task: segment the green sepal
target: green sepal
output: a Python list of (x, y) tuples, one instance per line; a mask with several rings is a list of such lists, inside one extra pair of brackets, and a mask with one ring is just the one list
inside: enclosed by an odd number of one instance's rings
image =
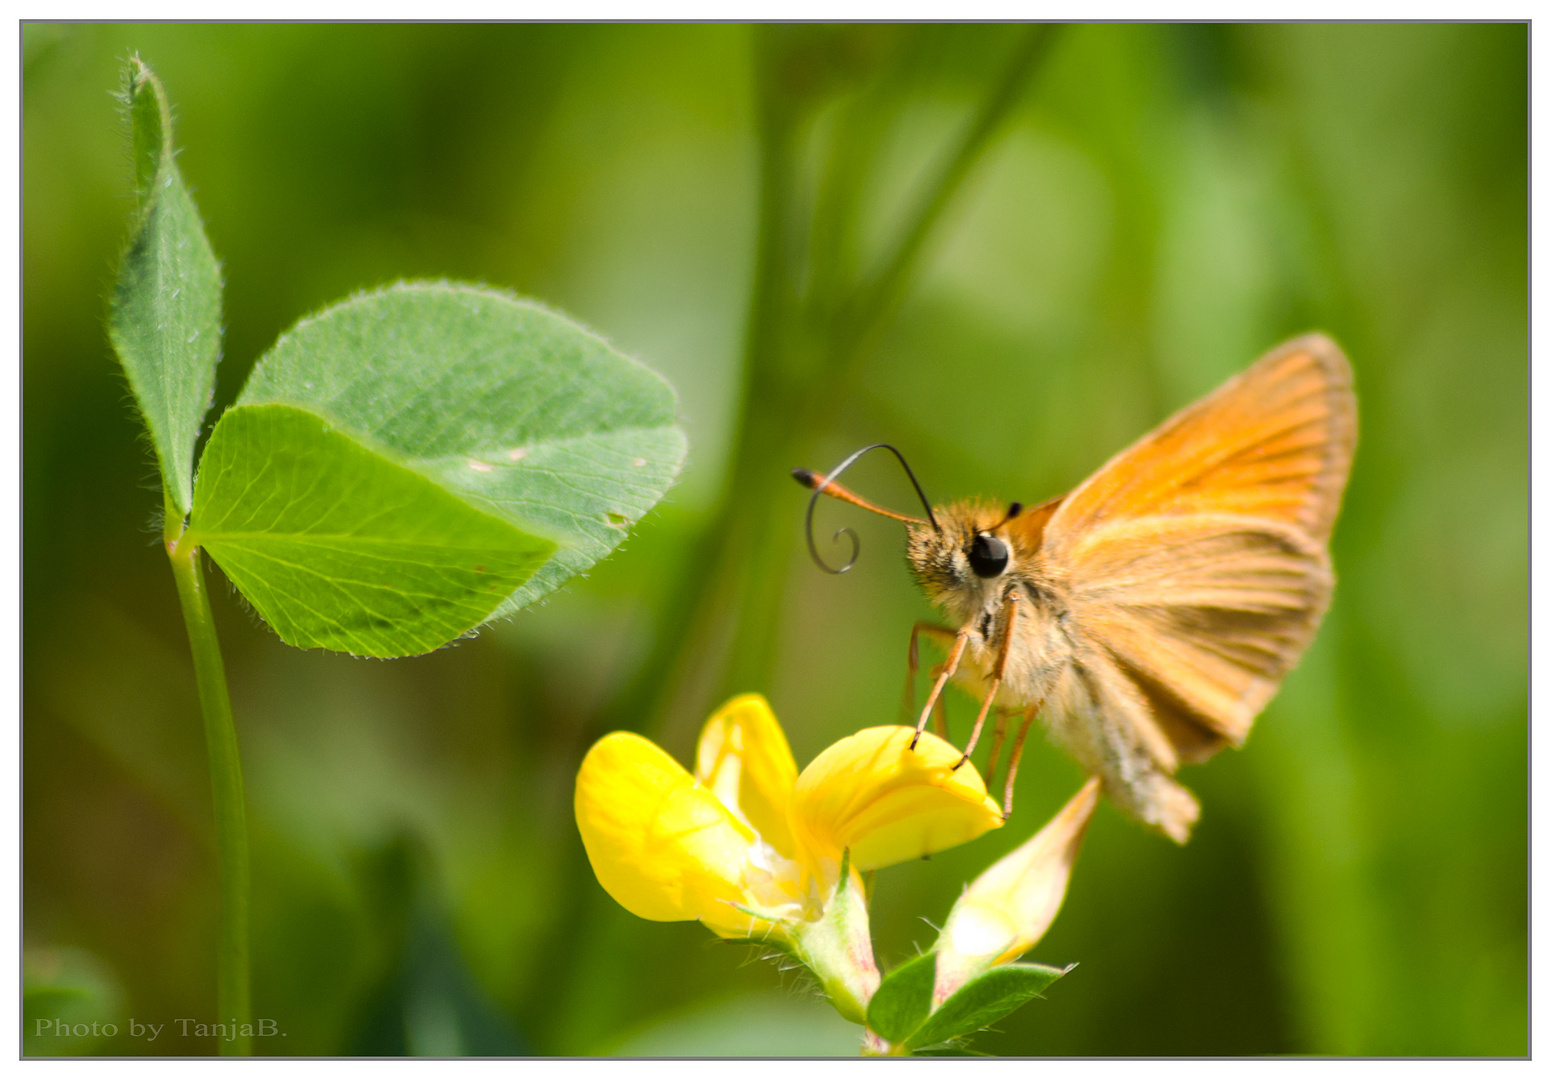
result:
[(723, 939), (737, 943), (762, 944), (782, 938), (781, 946), (786, 952), (790, 950), (784, 939), (789, 939), (795, 921), (789, 918), (771, 915), (746, 906), (734, 903), (728, 903), (731, 908), (769, 926), (770, 930), (765, 937), (758, 938), (754, 937)]
[(994, 967), (965, 984), (907, 1038), (906, 1046), (913, 1051), (946, 1043), (978, 1032), (1020, 1007), (1075, 967), (1057, 968), (1036, 964), (1005, 964)]
[(795, 955), (813, 974), (838, 1012), (853, 1023), (865, 1024), (867, 1005), (879, 986), (879, 976), (872, 950), (866, 899), (860, 880), (853, 881), (848, 848), (843, 854), (839, 880), (821, 916), (815, 920), (797, 923), (792, 926)]

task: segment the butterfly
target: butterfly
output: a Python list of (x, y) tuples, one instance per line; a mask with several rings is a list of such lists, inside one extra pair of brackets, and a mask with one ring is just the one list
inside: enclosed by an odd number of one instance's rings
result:
[[(975, 501), (932, 507), (898, 449), (883, 443), (857, 450), (826, 476), (798, 468), (792, 475), (814, 491), (808, 505), (808, 543), (815, 561), (834, 574), (850, 568), (858, 551), (851, 529), (852, 560), (836, 570), (823, 562), (813, 541), (812, 517), (820, 493), (907, 523), (907, 560), (917, 582), (952, 624), (917, 623), (911, 632), (906, 694), (912, 712), (920, 636), (936, 638), (948, 651), (916, 724), (917, 736), (940, 705), (945, 684), (953, 678), (983, 701), (962, 760), (974, 749), (993, 706), (998, 708), (986, 785), (992, 784), (1009, 717), (1022, 715), (1009, 757), (1002, 812), (1010, 814), (1017, 765), (1031, 721), (1039, 715), (1049, 735), (1101, 782), (1109, 800), (1134, 818), (1184, 844), (1200, 813), (1196, 798), (1173, 778), (1178, 767), (1243, 744), (1256, 718), (1309, 645), (1329, 604), (1334, 583), (1327, 546), (1350, 471), (1356, 440), (1356, 406), (1350, 366), (1336, 343), (1313, 333), (1276, 349), (1112, 458), (1074, 491), (1033, 506)], [(899, 459), (928, 512), (924, 520), (884, 509), (837, 485), (834, 479), (867, 451), (886, 448)]]

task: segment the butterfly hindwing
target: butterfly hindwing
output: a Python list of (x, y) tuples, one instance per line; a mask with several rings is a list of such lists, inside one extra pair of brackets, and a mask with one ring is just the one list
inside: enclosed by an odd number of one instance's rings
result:
[(1086, 638), (1110, 655), (1147, 698), (1185, 760), (1202, 760), (1225, 743), (1241, 744), (1254, 719), (1309, 644), (1328, 602), (1332, 581), (1324, 551), (1291, 528), (1226, 515), (1139, 518), (1096, 530), (1071, 550), (1071, 612)]

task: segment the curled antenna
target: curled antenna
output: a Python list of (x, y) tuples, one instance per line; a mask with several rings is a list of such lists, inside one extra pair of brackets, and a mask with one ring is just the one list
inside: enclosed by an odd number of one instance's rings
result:
[[(837, 544), (842, 536), (850, 537), (852, 550), (847, 561), (838, 568), (829, 566), (818, 553), (813, 531), (813, 516), (819, 495), (826, 493), (888, 517), (914, 524), (930, 524), (935, 531), (941, 531), (930, 504), (914, 474), (900, 452), (893, 445), (879, 443), (866, 446), (852, 453), (825, 477), (803, 469), (793, 469), (793, 477), (814, 490), (806, 512), (806, 536), (811, 556), (817, 565), (826, 572), (839, 575), (846, 572), (854, 565), (859, 554), (860, 545), (857, 533), (848, 527), (838, 530), (833, 538)], [(897, 459), (906, 473), (926, 510), (927, 517), (925, 521), (890, 511), (864, 500), (834, 483), (835, 479), (867, 452), (880, 448), (889, 450)]]

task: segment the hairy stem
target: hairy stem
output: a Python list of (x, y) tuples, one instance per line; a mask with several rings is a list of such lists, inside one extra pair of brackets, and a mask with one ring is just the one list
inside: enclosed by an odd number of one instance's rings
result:
[(251, 1025), (249, 945), (249, 858), (244, 791), (237, 738), (223, 664), (198, 548), (169, 537), (166, 544), (176, 582), (193, 657), (198, 693), (203, 714), (215, 809), (217, 856), (221, 895), (217, 985), (218, 1022), (232, 1025), (234, 1038), (220, 1040), (221, 1055), (248, 1055), (252, 1049), (249, 1035), (238, 1034)]

